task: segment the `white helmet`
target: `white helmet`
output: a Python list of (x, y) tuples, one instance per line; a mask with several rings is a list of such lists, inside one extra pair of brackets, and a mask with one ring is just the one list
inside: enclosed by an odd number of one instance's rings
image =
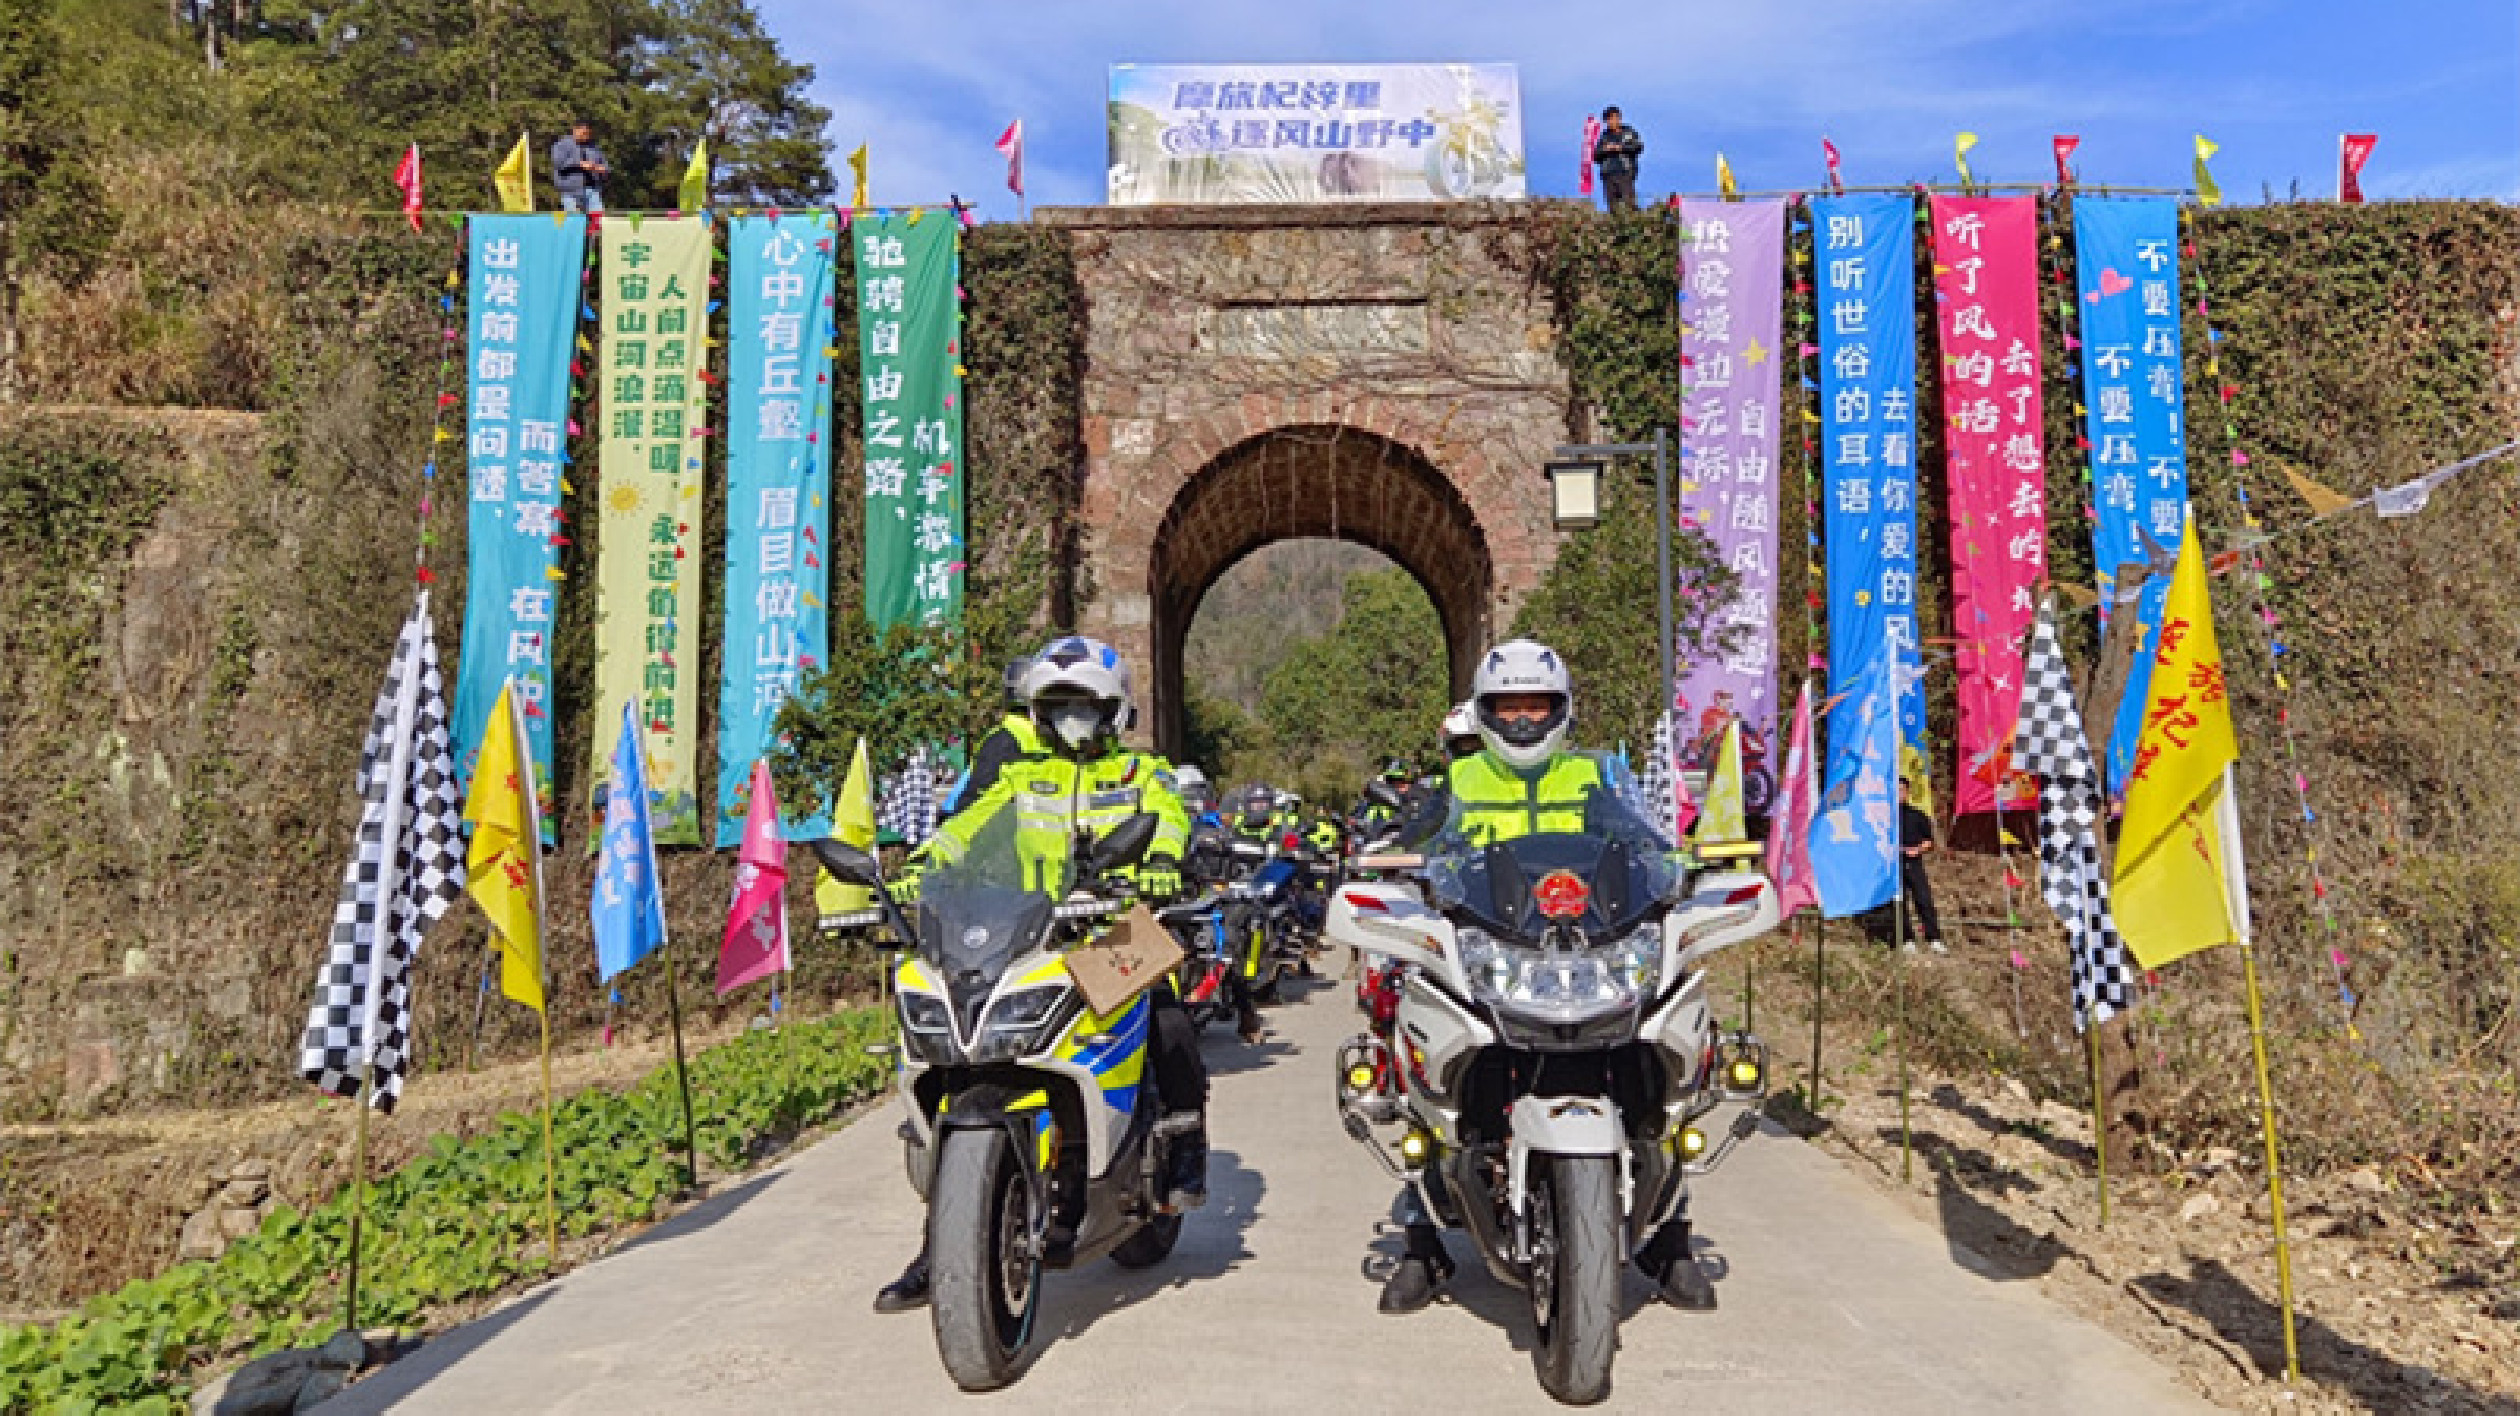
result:
[(1452, 708), (1443, 719), (1440, 731), (1441, 741), (1448, 760), (1457, 759), (1479, 750), (1482, 744), (1476, 710), (1472, 700), (1463, 700)]
[(1177, 789), (1185, 794), (1195, 791), (1205, 792), (1209, 784), (1204, 772), (1194, 764), (1183, 764), (1174, 769), (1173, 776)]
[[(1529, 772), (1545, 764), (1560, 748), (1573, 715), (1572, 681), (1563, 661), (1553, 649), (1532, 640), (1519, 639), (1492, 648), (1482, 660), (1474, 679), (1473, 700), (1479, 734), (1486, 749), (1515, 770)], [(1509, 723), (1496, 714), (1494, 701), (1498, 696), (1545, 694), (1554, 699), (1550, 711), (1537, 723)]]
[(1024, 691), (1035, 725), (1055, 744), (1079, 753), (1122, 727), (1127, 710), (1126, 668), (1117, 651), (1101, 641), (1081, 636), (1069, 636), (1050, 642), (1035, 660), (1024, 681)]

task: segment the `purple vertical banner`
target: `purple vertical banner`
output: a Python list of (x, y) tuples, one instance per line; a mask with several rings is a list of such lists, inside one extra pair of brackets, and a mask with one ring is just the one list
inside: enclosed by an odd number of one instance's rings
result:
[(1741, 723), (1746, 811), (1763, 816), (1775, 790), (1769, 750), (1777, 712), (1775, 611), (1778, 569), (1778, 450), (1784, 208), (1783, 202), (1685, 202), (1680, 210), (1681, 418), (1681, 515), (1683, 524), (1706, 536), (1738, 581), (1736, 596), (1709, 617), (1723, 648), (1684, 667), (1674, 707), (1683, 765), (1712, 772), (1728, 723)]

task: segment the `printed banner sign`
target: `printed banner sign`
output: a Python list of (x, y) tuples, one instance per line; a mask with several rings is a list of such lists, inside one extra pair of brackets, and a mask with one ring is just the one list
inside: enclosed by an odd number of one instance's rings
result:
[(1894, 693), (1895, 644), (1877, 640), (1865, 661), (1851, 664), (1841, 713), (1832, 711), (1824, 785), (1816, 816), (1809, 822), (1809, 863), (1824, 918), (1848, 918), (1895, 900), (1900, 890), (1896, 781), (1900, 748), (1893, 704)]
[[(596, 702), (607, 715), (619, 704), (633, 704), (646, 730), (655, 839), (664, 844), (701, 844), (696, 782), (702, 486), (711, 238), (703, 217), (611, 219), (602, 225), (602, 471), (596, 658)], [(592, 780), (606, 777), (606, 748), (598, 739)]]
[(2111, 610), (2117, 573), (2127, 563), (2146, 563), (2154, 568), (2137, 605), (2144, 634), (2109, 741), (2107, 775), (2112, 793), (2122, 790), (2133, 762), (2154, 658), (2153, 645), (2187, 513), (2176, 200), (2164, 197), (2078, 197), (2073, 204), (2086, 416), (2096, 503), (2095, 544), (2102, 614)]
[(966, 567), (963, 475), (958, 231), (951, 217), (926, 218), (914, 211), (859, 214), (851, 230), (857, 270), (861, 345), (865, 511), (865, 612), (878, 631), (905, 620), (932, 625), (959, 622)]
[[(829, 529), (831, 380), (837, 335), (834, 308), (838, 231), (835, 215), (824, 211), (736, 218), (730, 227), (729, 376), (726, 425), (727, 523), (724, 655), (718, 714), (716, 845), (733, 847), (745, 841), (755, 764), (769, 749), (778, 708), (828, 653), (827, 555)], [(828, 835), (828, 817), (815, 812), (786, 823), (793, 840)]]
[(471, 216), (468, 222), (467, 458), (468, 516), (467, 598), (452, 723), (459, 780), (469, 781), (505, 680), (514, 678), (522, 702), (546, 846), (553, 843), (550, 642), (559, 588), (559, 509), (568, 454), (570, 363), (584, 257), (585, 217)]
[(1298, 65), (1119, 65), (1112, 67), (1109, 115), (1109, 203), (1118, 205), (1484, 199), (1521, 199), (1527, 194), (1518, 71), (1510, 64)]
[(1892, 676), (1902, 741), (1922, 747), (1924, 727), (1915, 596), (1917, 579), (1914, 378), (1916, 353), (1913, 204), (1904, 194), (1813, 198), (1812, 202), (1824, 474), (1823, 506), (1831, 707), (1826, 738), (1833, 746), (1856, 725), (1855, 682), (1879, 656), (1883, 642), (1893, 645)]
[(2023, 688), (2023, 636), (2035, 616), (2037, 588), (2045, 577), (2045, 490), (2039, 342), (2036, 199), (1935, 196), (1930, 208), (1946, 420), (1958, 706), (1958, 765), (1955, 814), (2035, 811), (2037, 784), (2011, 767), (2011, 747)]
[(1741, 724), (1744, 805), (1751, 815), (1766, 815), (1775, 790), (1771, 747), (1776, 718), (1777, 468), (1784, 208), (1781, 202), (1687, 203), (1681, 211), (1682, 519), (1707, 537), (1739, 580), (1737, 599), (1714, 615), (1713, 623), (1733, 637), (1722, 653), (1692, 662), (1679, 680), (1677, 709), (1683, 764), (1712, 772), (1729, 723)]

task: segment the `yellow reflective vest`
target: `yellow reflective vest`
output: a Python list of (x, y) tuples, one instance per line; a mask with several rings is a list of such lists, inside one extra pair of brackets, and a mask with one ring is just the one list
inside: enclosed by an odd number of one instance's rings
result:
[(1191, 828), (1187, 811), (1173, 787), (1168, 763), (1151, 755), (1119, 750), (1087, 764), (1052, 755), (1009, 763), (993, 784), (941, 825), (925, 853), (940, 861), (955, 860), (1001, 811), (1016, 812), (1016, 850), (1036, 879), (1047, 881), (1053, 868), (1064, 869), (1074, 839), (1081, 833), (1098, 838), (1143, 810), (1158, 817), (1157, 833), (1144, 859), (1183, 857)]
[(1473, 843), (1485, 845), (1533, 834), (1570, 834), (1584, 831), (1587, 801), (1606, 786), (1600, 764), (1590, 756), (1560, 752), (1535, 774), (1522, 774), (1484, 750), (1451, 763), (1445, 780), (1460, 831)]

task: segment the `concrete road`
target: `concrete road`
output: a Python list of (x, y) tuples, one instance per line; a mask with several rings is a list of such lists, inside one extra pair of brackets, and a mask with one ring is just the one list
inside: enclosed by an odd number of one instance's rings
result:
[[(942, 1373), (925, 1313), (878, 1317), (868, 1303), (915, 1249), (924, 1214), (904, 1180), (889, 1107), (610, 1256), (436, 1340), (327, 1405), (325, 1411), (676, 1413), (716, 1411), (924, 1411), (962, 1404), (1057, 1412), (1528, 1411), (1550, 1408), (1530, 1365), (1531, 1324), (1523, 1295), (1492, 1282), (1455, 1234), (1462, 1270), (1451, 1301), (1404, 1319), (1377, 1314), (1378, 1277), (1397, 1243), (1377, 1236), (1394, 1188), (1334, 1119), (1331, 1053), (1358, 1021), (1347, 987), (1326, 985), (1271, 1014), (1273, 1039), (1257, 1052), (1214, 1030), (1205, 1047), (1214, 1074), (1212, 1202), (1190, 1217), (1173, 1258), (1150, 1272), (1125, 1273), (1107, 1261), (1046, 1278), (1041, 1356), (1014, 1389), (980, 1399), (961, 1396)], [(1732, 1413), (2168, 1412), (2206, 1409), (2140, 1353), (1953, 1247), (1821, 1152), (1779, 1134), (1755, 1138), (1698, 1188), (1699, 1242), (1717, 1263), (1720, 1311), (1687, 1315), (1654, 1303), (1634, 1270), (1610, 1410), (1671, 1410), (1683, 1402)]]

